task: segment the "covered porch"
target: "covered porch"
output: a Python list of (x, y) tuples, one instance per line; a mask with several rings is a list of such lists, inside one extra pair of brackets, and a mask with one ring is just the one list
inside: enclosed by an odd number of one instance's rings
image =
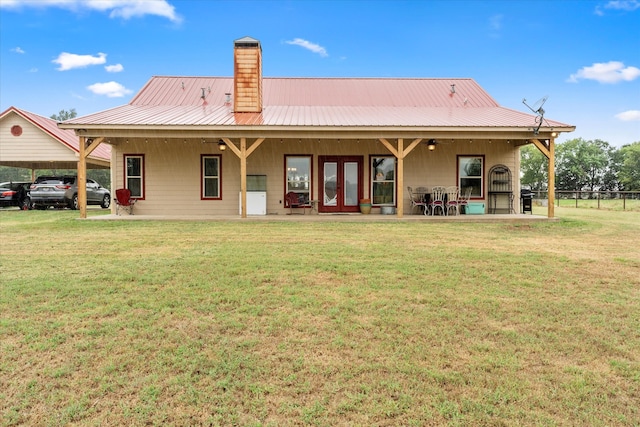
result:
[[(166, 209), (176, 216), (196, 217), (216, 215), (227, 217), (235, 210), (239, 218), (253, 217), (247, 207), (248, 188), (246, 179), (259, 175), (268, 177), (266, 217), (287, 214), (286, 193), (301, 185), (307, 187), (300, 193), (306, 193), (306, 211), (316, 210), (320, 214), (345, 214), (359, 212), (357, 200), (364, 198), (372, 201), (374, 217), (386, 207), (393, 207), (393, 218), (414, 217), (406, 187), (430, 187), (438, 185), (458, 185), (460, 181), (459, 163), (461, 158), (474, 155), (483, 161), (482, 184), (472, 200), (489, 205), (487, 178), (489, 168), (495, 164), (506, 164), (516, 178), (513, 183), (514, 206), (512, 214), (520, 213), (518, 176), (519, 166), (519, 145), (534, 144), (548, 157), (548, 170), (553, 171), (553, 151), (556, 132), (551, 130), (539, 133), (536, 138), (526, 139), (530, 131), (463, 132), (459, 131), (423, 132), (425, 137), (374, 137), (371, 132), (316, 133), (312, 138), (307, 132), (291, 135), (290, 131), (277, 134), (263, 132), (263, 136), (220, 136), (222, 132), (147, 132), (120, 132), (105, 129), (101, 137), (80, 136), (79, 177), (86, 179), (86, 167), (82, 160), (101, 143), (111, 144), (116, 154), (112, 160), (112, 189), (124, 187), (126, 180), (126, 153), (144, 153), (145, 168), (154, 167), (166, 173), (153, 177), (157, 184), (145, 184), (147, 194), (157, 191), (158, 203), (140, 199), (136, 209), (138, 214), (163, 216)], [(219, 160), (221, 198), (212, 203), (198, 199), (196, 194), (189, 200), (182, 197), (174, 181), (179, 180), (195, 188), (201, 184), (200, 171), (192, 169), (189, 176), (183, 175), (187, 169), (176, 165), (177, 152), (181, 155), (190, 152), (192, 156), (216, 156)], [(335, 210), (328, 201), (328, 164), (344, 166), (342, 158), (353, 162), (357, 183), (353, 190), (351, 209)], [(386, 187), (392, 189), (389, 197), (382, 198), (376, 189), (382, 184), (375, 175), (375, 163), (383, 159), (390, 164), (393, 172), (390, 179), (383, 180)], [(308, 174), (303, 184), (292, 181), (289, 168), (291, 159), (308, 163)], [(554, 200), (548, 200), (545, 217), (554, 218)], [(80, 209), (80, 218), (86, 218), (86, 210)], [(78, 130), (94, 134), (99, 130)], [(507, 215), (496, 215), (506, 221)]]

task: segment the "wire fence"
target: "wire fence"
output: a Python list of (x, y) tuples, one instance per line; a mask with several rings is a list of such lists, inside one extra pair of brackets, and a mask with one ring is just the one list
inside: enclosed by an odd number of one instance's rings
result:
[[(561, 207), (590, 208), (596, 209), (640, 211), (640, 191), (582, 191), (556, 190), (555, 193), (556, 206)], [(545, 205), (548, 200), (548, 191), (534, 191), (533, 192), (534, 203), (541, 205)]]

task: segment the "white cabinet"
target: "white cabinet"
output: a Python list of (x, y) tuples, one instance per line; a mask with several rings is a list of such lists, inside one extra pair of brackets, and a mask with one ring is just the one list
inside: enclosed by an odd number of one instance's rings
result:
[[(266, 191), (249, 191), (246, 193), (247, 197), (247, 215), (266, 215)], [(242, 212), (242, 194), (240, 191), (239, 196), (239, 214), (243, 213)]]

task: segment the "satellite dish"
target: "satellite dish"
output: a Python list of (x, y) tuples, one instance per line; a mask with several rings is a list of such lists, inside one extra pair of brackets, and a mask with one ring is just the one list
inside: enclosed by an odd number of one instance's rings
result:
[(537, 115), (534, 122), (538, 125), (534, 130), (534, 134), (537, 135), (544, 119), (545, 110), (542, 108), (549, 96), (547, 95), (537, 101), (531, 106), (527, 104), (525, 98), (522, 99), (523, 104), (527, 106), (531, 111)]

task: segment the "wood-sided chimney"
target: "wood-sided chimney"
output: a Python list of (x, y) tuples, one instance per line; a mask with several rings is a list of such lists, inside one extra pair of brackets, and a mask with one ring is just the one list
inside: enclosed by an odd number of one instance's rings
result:
[(261, 47), (260, 42), (250, 37), (245, 37), (234, 41), (234, 112), (262, 112), (262, 78)]

